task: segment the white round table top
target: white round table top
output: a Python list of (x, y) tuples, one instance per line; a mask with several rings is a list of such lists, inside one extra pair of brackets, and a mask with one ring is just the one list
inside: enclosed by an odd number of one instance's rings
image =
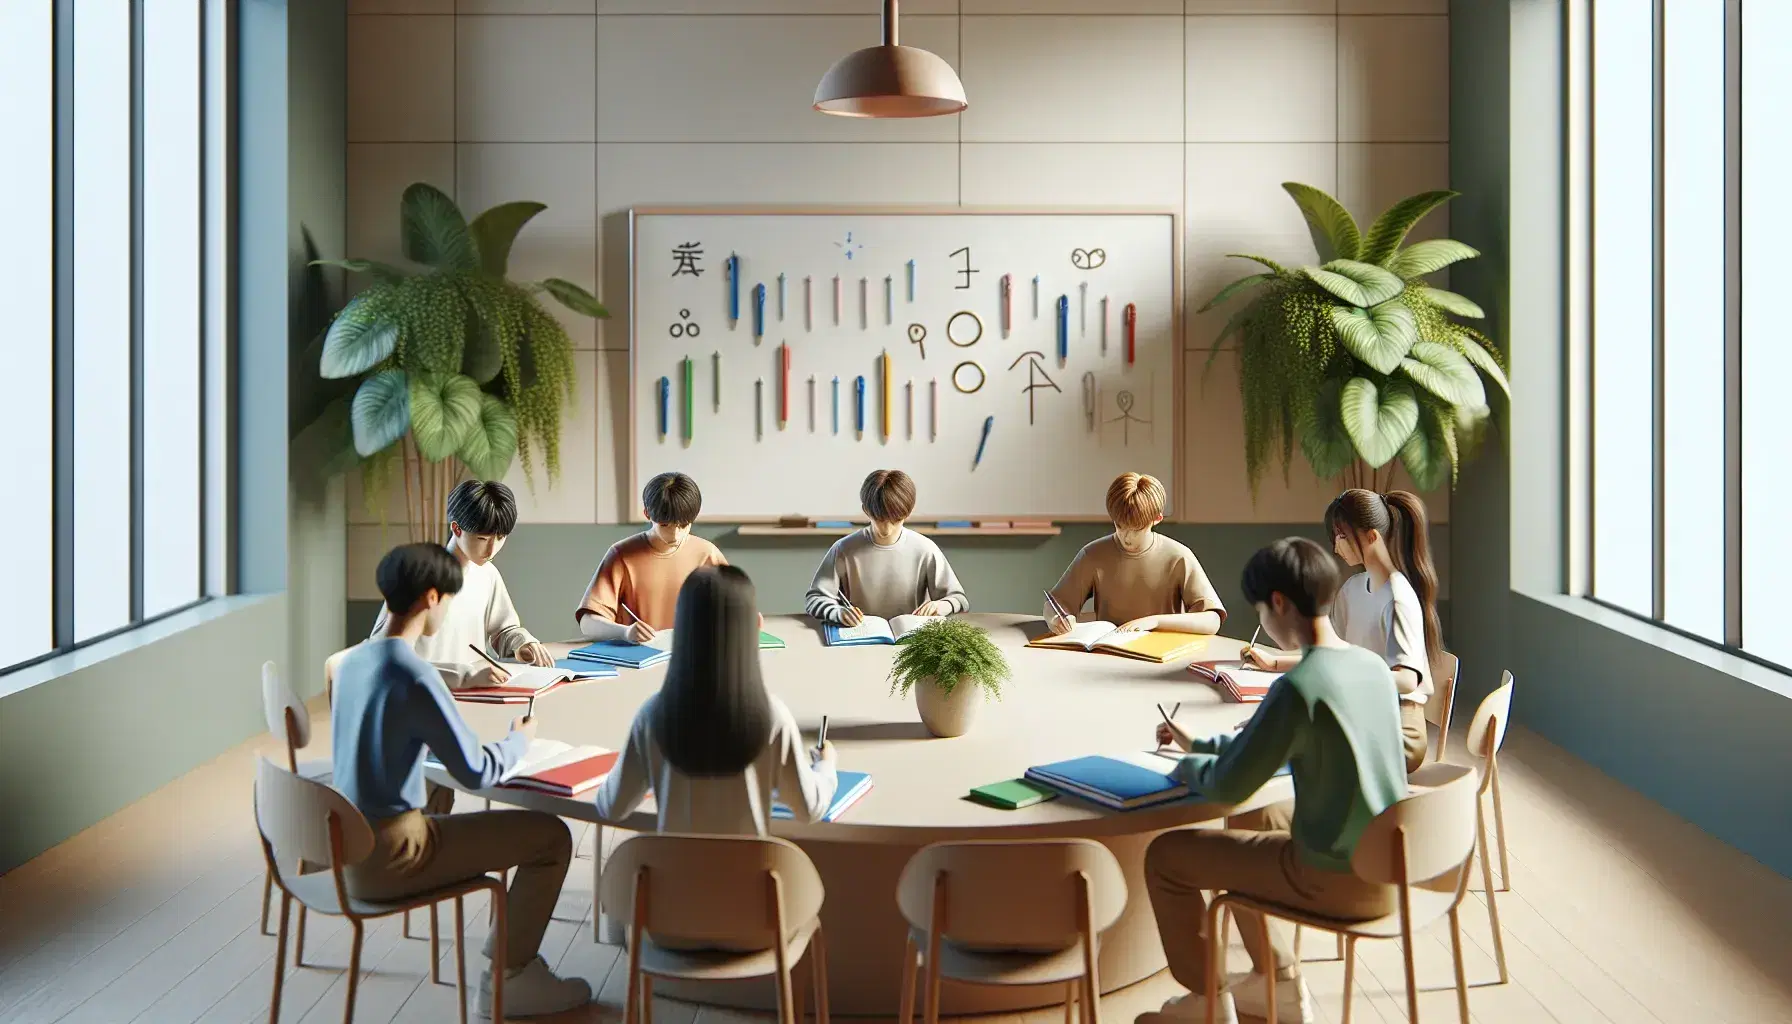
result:
[[(1249, 718), (1255, 706), (1224, 703), (1214, 688), (1187, 670), (1187, 661), (1163, 665), (1097, 653), (1026, 648), (1026, 641), (1046, 630), (1038, 615), (972, 613), (961, 617), (985, 629), (1008, 660), (1013, 674), (1000, 699), (985, 702), (966, 736), (934, 739), (921, 723), (913, 697), (892, 697), (888, 677), (896, 646), (824, 647), (818, 625), (806, 617), (766, 617), (765, 629), (785, 641), (787, 648), (761, 651), (764, 679), (812, 739), (825, 713), (840, 769), (871, 773), (873, 789), (833, 823), (774, 822), (773, 833), (793, 838), (912, 843), (974, 837), (1094, 836), (1145, 832), (1209, 820), (1287, 798), (1293, 793), (1286, 777), (1273, 779), (1244, 805), (1219, 805), (1188, 799), (1137, 811), (1117, 812), (1066, 796), (1012, 812), (976, 803), (966, 796), (973, 787), (1019, 777), (1030, 767), (1087, 755), (1137, 753), (1152, 750), (1160, 703), (1168, 711), (1180, 702), (1177, 723), (1197, 737), (1230, 731)], [(555, 689), (535, 702), (539, 737), (621, 750), (638, 707), (660, 687), (663, 665)], [(499, 788), (479, 795), (564, 816), (596, 820), (590, 796), (568, 799)], [(520, 708), (460, 705), (482, 735), (496, 737)], [(1216, 635), (1195, 659), (1236, 658), (1244, 642)], [(633, 830), (653, 831), (652, 803), (617, 825)], [(433, 781), (455, 785), (443, 772), (430, 771)], [(550, 644), (557, 657), (574, 644)]]

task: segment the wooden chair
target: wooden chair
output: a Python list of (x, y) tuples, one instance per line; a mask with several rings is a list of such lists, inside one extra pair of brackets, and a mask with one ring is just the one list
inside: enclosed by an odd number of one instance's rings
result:
[(943, 842), (923, 847), (908, 861), (898, 883), (897, 903), (910, 928), (904, 955), (900, 1023), (912, 1021), (917, 966), (924, 967), (925, 1024), (938, 1023), (941, 979), (984, 985), (1065, 984), (1065, 1021), (1070, 1024), (1073, 1006), (1080, 1006), (1084, 1024), (1099, 1024), (1098, 937), (1117, 921), (1127, 902), (1127, 886), (1118, 862), (1107, 848), (1089, 839)]
[(812, 977), (818, 1024), (828, 1024), (826, 957), (820, 914), (824, 898), (822, 881), (809, 857), (791, 842), (773, 837), (641, 834), (620, 843), (605, 862), (600, 883), (600, 909), (627, 921), (628, 966), (625, 1022), (651, 1024), (652, 979), (657, 977), (696, 981), (730, 981), (770, 976), (775, 979), (780, 1024), (796, 1024), (802, 1018), (801, 988), (793, 985), (792, 966), (803, 963)]
[[(1487, 899), (1496, 963), (1501, 984), (1510, 980), (1503, 948), (1503, 932), (1499, 919), (1486, 826), (1486, 799), (1491, 792), (1500, 864), (1498, 891), (1509, 891), (1509, 864), (1499, 778), (1498, 753), (1503, 744), (1511, 714), (1514, 680), (1510, 670), (1502, 674), (1501, 685), (1480, 703), (1468, 729), (1467, 745), (1470, 756), (1479, 762), (1479, 781), (1476, 798), (1477, 851), (1481, 864), (1482, 883)], [(1416, 785), (1435, 785), (1436, 766), (1428, 765), (1412, 777)]]
[(285, 970), (284, 963), (290, 905), (296, 899), (302, 907), (348, 919), (352, 932), (344, 1015), (345, 1024), (352, 1024), (361, 965), (365, 921), (452, 899), (455, 905), (457, 982), (461, 1005), (460, 1024), (468, 1022), (463, 896), (485, 890), (497, 908), (493, 941), (492, 1020), (501, 1022), (506, 895), (502, 882), (484, 875), (391, 902), (357, 900), (347, 894), (343, 870), (365, 859), (374, 849), (374, 835), (363, 815), (335, 790), (259, 759), (255, 791), (255, 811), (267, 868), (282, 893), (269, 1022), (278, 1024)]
[[(333, 766), (330, 760), (298, 761), (298, 752), (310, 744), (310, 715), (305, 705), (282, 679), (274, 662), (266, 661), (262, 667), (262, 690), (265, 718), (271, 733), (282, 739), (285, 745), (288, 770), (305, 778), (330, 784)], [(273, 875), (271, 871), (265, 876), (260, 927), (262, 935), (273, 935), (269, 928)], [(302, 959), (302, 938), (305, 927), (305, 910), (301, 906), (299, 921), (300, 944), (297, 955)]]
[(1443, 762), (1451, 722), (1456, 684), (1459, 674), (1459, 657), (1448, 652), (1441, 652), (1433, 664), (1433, 692), (1424, 705), (1426, 722), (1437, 729), (1431, 756), (1433, 762)]
[[(1364, 830), (1352, 859), (1352, 871), (1365, 881), (1398, 886), (1398, 907), (1394, 913), (1362, 922), (1337, 919), (1228, 891), (1216, 897), (1208, 912), (1208, 935), (1220, 935), (1221, 916), (1232, 907), (1260, 912), (1267, 946), (1268, 918), (1274, 916), (1304, 926), (1335, 932), (1345, 937), (1344, 1024), (1351, 1022), (1355, 945), (1359, 938), (1398, 939), (1404, 955), (1409, 1022), (1419, 1024), (1418, 1000), (1413, 949), (1413, 933), (1445, 916), (1449, 917), (1459, 1012), (1462, 1024), (1470, 1024), (1458, 911), (1465, 894), (1475, 837), (1477, 779), (1472, 768), (1445, 765), (1432, 775), (1435, 788), (1420, 788), (1382, 812)], [(1224, 940), (1210, 944), (1206, 1024), (1214, 1024), (1226, 948)], [(1268, 1024), (1278, 1024), (1274, 971), (1264, 973), (1268, 994)]]

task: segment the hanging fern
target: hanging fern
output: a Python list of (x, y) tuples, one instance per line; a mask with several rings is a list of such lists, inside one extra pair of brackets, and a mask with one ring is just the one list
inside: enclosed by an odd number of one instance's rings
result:
[[(533, 489), (532, 451), (539, 452), (550, 483), (559, 476), (559, 433), (576, 395), (571, 341), (563, 326), (537, 298), (544, 293), (580, 316), (608, 317), (603, 305), (581, 287), (557, 278), (524, 285), (506, 279), (508, 255), (518, 233), (543, 207), (535, 203), (509, 203), (494, 207), (468, 223), (452, 200), (434, 187), (419, 182), (406, 189), (400, 206), (406, 256), (424, 267), (416, 273), (358, 258), (317, 262), (371, 275), (373, 281), (340, 311), (324, 338), (318, 372), (324, 377), (356, 380), (350, 417), (355, 448), (361, 459), (370, 502), (382, 501), (396, 462), (405, 476), (407, 498), (434, 504), (441, 496), (438, 475), (458, 476), (462, 469), (488, 479), (500, 478), (518, 455)], [(412, 509), (427, 519), (440, 510)]]
[(1290, 269), (1259, 256), (1240, 256), (1268, 268), (1223, 287), (1202, 311), (1246, 295), (1215, 343), (1237, 337), (1247, 473), (1253, 491), (1276, 449), (1286, 479), (1297, 444), (1318, 476), (1329, 479), (1352, 467), (1371, 473), (1398, 458), (1421, 489), (1454, 482), (1461, 462), (1473, 451), (1489, 416), (1489, 383), (1509, 398), (1505, 358), (1488, 336), (1454, 318), (1484, 316), (1480, 307), (1464, 296), (1433, 287), (1423, 277), (1479, 253), (1448, 238), (1401, 245), (1418, 221), (1457, 193), (1425, 192), (1392, 205), (1365, 234), (1336, 199), (1310, 186), (1287, 182), (1284, 187), (1302, 210), (1324, 265)]

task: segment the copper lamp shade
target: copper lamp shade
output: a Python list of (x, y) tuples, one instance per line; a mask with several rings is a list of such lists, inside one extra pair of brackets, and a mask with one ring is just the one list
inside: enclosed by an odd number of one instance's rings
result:
[(858, 50), (837, 61), (824, 76), (816, 91), (814, 109), (829, 114), (852, 117), (877, 118), (921, 117), (960, 113), (967, 105), (963, 85), (948, 63), (930, 51), (898, 45), (898, 0), (884, 0), (883, 45)]

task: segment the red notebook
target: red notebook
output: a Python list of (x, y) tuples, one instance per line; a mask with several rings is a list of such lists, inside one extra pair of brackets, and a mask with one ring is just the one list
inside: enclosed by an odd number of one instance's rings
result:
[(1238, 661), (1205, 661), (1190, 663), (1189, 670), (1213, 683), (1225, 701), (1233, 703), (1257, 703), (1263, 701), (1275, 681), (1280, 678), (1280, 673), (1268, 672), (1249, 667)]
[(553, 759), (539, 768), (529, 768), (505, 781), (504, 786), (568, 797), (580, 795), (599, 786), (617, 762), (619, 753), (594, 747), (579, 747), (569, 751), (567, 757)]

